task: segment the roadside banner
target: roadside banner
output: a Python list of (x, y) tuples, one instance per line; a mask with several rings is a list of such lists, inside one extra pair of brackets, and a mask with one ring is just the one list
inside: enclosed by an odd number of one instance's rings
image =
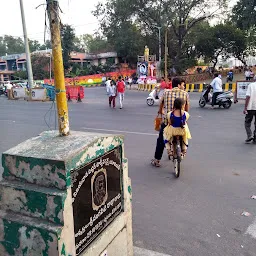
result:
[(246, 99), (246, 94), (248, 87), (249, 84), (253, 82), (251, 81), (237, 81), (236, 97), (237, 101), (239, 99)]

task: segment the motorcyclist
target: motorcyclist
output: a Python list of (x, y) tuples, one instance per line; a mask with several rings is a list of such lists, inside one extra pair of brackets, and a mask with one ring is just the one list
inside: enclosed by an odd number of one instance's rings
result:
[(232, 82), (234, 77), (233, 71), (231, 70), (230, 70), (227, 75), (227, 82)]
[(217, 73), (213, 75), (215, 76), (213, 77), (215, 77), (211, 83), (210, 84), (213, 89), (212, 102), (212, 108), (214, 108), (214, 106), (216, 103), (217, 96), (223, 92), (222, 85), (222, 80), (219, 78)]

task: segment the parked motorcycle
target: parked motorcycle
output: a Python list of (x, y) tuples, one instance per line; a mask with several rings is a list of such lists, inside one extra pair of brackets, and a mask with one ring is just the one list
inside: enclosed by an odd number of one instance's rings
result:
[(0, 96), (3, 95), (5, 95), (7, 98), (7, 92), (6, 87), (0, 87)]
[[(229, 109), (234, 101), (234, 95), (232, 91), (226, 91), (228, 92), (223, 92), (217, 96), (217, 97), (215, 105), (218, 105), (219, 107), (223, 107), (222, 106), (226, 109)], [(199, 102), (199, 106), (202, 108), (206, 106), (207, 105), (211, 105), (212, 103), (212, 97), (211, 88), (209, 85), (202, 93)]]

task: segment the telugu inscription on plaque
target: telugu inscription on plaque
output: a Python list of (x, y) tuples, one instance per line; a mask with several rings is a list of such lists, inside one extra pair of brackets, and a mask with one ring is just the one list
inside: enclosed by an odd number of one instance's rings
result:
[(118, 147), (113, 150), (98, 158), (89, 164), (71, 172), (72, 186), (72, 199), (74, 219), (75, 238), (76, 248), (76, 255), (80, 255), (97, 236), (123, 211), (121, 182), (122, 160), (121, 151), (121, 147)]

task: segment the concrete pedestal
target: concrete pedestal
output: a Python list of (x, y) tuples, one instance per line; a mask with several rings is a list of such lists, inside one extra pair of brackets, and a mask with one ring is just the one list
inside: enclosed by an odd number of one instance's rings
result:
[(18, 256), (55, 256), (59, 255), (70, 256), (80, 255), (89, 256), (99, 256), (105, 254), (111, 256), (133, 256), (131, 200), (131, 185), (128, 176), (128, 165), (127, 160), (124, 156), (123, 136), (106, 135), (90, 133), (73, 132), (67, 137), (60, 137), (56, 131), (42, 133), (37, 137), (30, 139), (3, 153), (2, 162), (4, 170), (3, 180), (0, 184), (0, 255), (7, 256), (13, 255)]

